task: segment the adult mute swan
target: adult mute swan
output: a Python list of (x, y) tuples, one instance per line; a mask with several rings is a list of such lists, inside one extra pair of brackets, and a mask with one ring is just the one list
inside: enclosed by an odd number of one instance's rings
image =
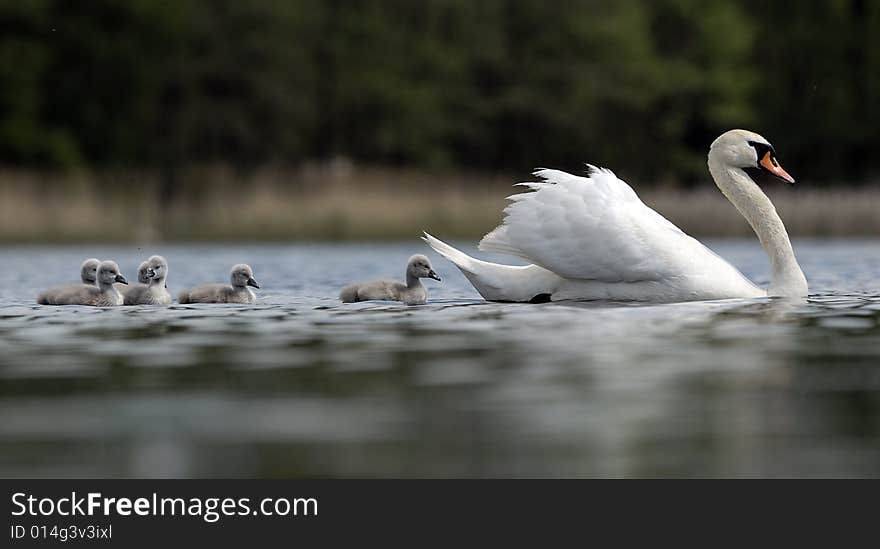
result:
[(534, 173), (541, 181), (520, 184), (536, 191), (511, 196), (503, 223), (483, 238), (478, 249), (520, 257), (532, 263), (526, 266), (509, 266), (477, 260), (426, 233), (425, 242), (456, 265), (485, 299), (494, 301), (593, 300), (613, 300), (667, 302), (772, 296), (800, 297), (808, 294), (807, 282), (795, 258), (786, 229), (770, 200), (743, 169), (757, 167), (793, 184), (795, 180), (779, 165), (774, 148), (763, 136), (744, 130), (730, 130), (713, 141), (708, 154), (708, 168), (717, 186), (751, 225), (770, 259), (772, 274), (769, 290), (762, 290), (745, 277), (740, 271), (640, 201), (633, 189), (609, 170), (591, 166), (588, 178), (543, 168)]

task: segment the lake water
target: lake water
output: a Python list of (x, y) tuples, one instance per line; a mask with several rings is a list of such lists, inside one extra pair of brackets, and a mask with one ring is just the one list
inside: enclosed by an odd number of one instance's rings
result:
[[(880, 240), (798, 240), (794, 247), (815, 294), (803, 304), (763, 299), (662, 305), (595, 304), (497, 304), (484, 302), (452, 265), (419, 244), (295, 245), (166, 245), (146, 248), (101, 245), (0, 248), (4, 282), (0, 287), (0, 476), (201, 477), (320, 477), (821, 476), (880, 476)], [(232, 263), (249, 262), (262, 286), (257, 305), (93, 308), (36, 306), (34, 296), (48, 285), (77, 282), (79, 263), (87, 257), (115, 258), (131, 281), (140, 260), (162, 252), (170, 261), (169, 288), (173, 294), (189, 284), (225, 280)], [(444, 282), (427, 281), (430, 304), (415, 308), (386, 303), (340, 304), (335, 297), (343, 283), (378, 276), (399, 278), (410, 253), (428, 253)], [(710, 246), (762, 285), (768, 283), (769, 264), (755, 240), (709, 241)]]

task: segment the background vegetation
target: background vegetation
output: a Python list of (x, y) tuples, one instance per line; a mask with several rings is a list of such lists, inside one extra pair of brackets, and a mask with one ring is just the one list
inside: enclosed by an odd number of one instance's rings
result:
[[(535, 165), (579, 171), (585, 161), (610, 167), (643, 192), (706, 186), (705, 153), (714, 136), (734, 126), (760, 131), (774, 142), (785, 167), (809, 188), (873, 184), (880, 171), (880, 2), (868, 0), (735, 1), (731, 0), (420, 0), (345, 1), (341, 0), (125, 0), (0, 0), (0, 166), (0, 197), (9, 216), (0, 226), (0, 239), (80, 237), (89, 231), (74, 224), (92, 212), (137, 206), (134, 218), (150, 229), (119, 228), (124, 238), (209, 237), (214, 233), (167, 213), (186, 207), (193, 220), (218, 216), (223, 203), (241, 198), (249, 186), (261, 181), (267, 207), (257, 217), (297, 215), (297, 201), (321, 203), (323, 186), (310, 165), (332, 173), (339, 162), (350, 168), (344, 194), (355, 203), (376, 192), (384, 197), (367, 214), (391, 222), (388, 234), (409, 234), (422, 227), (394, 217), (397, 191), (387, 186), (429, 176), (434, 184), (417, 188), (423, 199), (457, 193), (468, 203), (489, 192), (494, 208), (511, 182), (523, 179)], [(302, 230), (294, 222), (280, 223), (273, 229), (252, 225), (250, 237), (347, 237), (345, 231)], [(54, 232), (21, 229), (23, 210), (36, 225), (57, 227)], [(497, 208), (471, 224), (476, 232), (498, 220)], [(69, 212), (70, 224), (61, 223), (58, 208), (82, 202), (82, 212)], [(348, 214), (337, 212), (337, 226), (346, 226)]]

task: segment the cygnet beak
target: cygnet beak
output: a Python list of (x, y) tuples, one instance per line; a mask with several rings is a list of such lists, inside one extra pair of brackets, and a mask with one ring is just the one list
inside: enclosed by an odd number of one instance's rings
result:
[(152, 269), (147, 269), (147, 277), (150, 278), (154, 278), (156, 274), (154, 270)]
[(441, 279), (436, 273), (433, 269), (431, 269), (428, 274), (428, 277), (437, 281), (441, 281)]
[(253, 277), (249, 277), (247, 281), (247, 285), (255, 288), (260, 289), (260, 285), (257, 282)]
[(125, 277), (121, 274), (117, 274), (115, 278), (115, 281), (119, 283), (125, 284), (127, 285), (128, 283)]

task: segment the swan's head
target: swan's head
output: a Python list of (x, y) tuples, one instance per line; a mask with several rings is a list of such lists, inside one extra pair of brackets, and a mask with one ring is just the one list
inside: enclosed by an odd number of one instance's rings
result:
[(164, 281), (168, 273), (168, 262), (163, 256), (154, 255), (149, 258), (146, 263), (151, 278), (150, 282), (158, 284)]
[(426, 256), (419, 254), (412, 256), (409, 260), (407, 267), (407, 272), (408, 274), (417, 278), (430, 278), (438, 281), (442, 281), (433, 269), (429, 260)]
[(150, 270), (149, 261), (144, 261), (139, 265), (137, 273), (138, 273), (138, 282), (142, 284), (149, 284), (152, 277)]
[(231, 271), (231, 285), (235, 287), (240, 287), (251, 286), (258, 289), (261, 287), (254, 278), (252, 268), (246, 264), (236, 264)]
[(97, 270), (97, 282), (99, 286), (111, 286), (116, 282), (124, 284), (128, 284), (126, 279), (120, 272), (120, 270), (116, 262), (112, 261), (102, 261)]
[(84, 261), (81, 267), (81, 277), (82, 283), (89, 285), (94, 285), (96, 281), (97, 270), (101, 262), (95, 258), (91, 258)]
[(772, 145), (763, 137), (756, 133), (745, 130), (736, 129), (725, 132), (712, 143), (709, 155), (717, 158), (722, 162), (730, 166), (744, 169), (749, 168), (756, 168), (767, 172), (792, 184), (796, 181), (783, 169), (776, 158), (776, 154)]

